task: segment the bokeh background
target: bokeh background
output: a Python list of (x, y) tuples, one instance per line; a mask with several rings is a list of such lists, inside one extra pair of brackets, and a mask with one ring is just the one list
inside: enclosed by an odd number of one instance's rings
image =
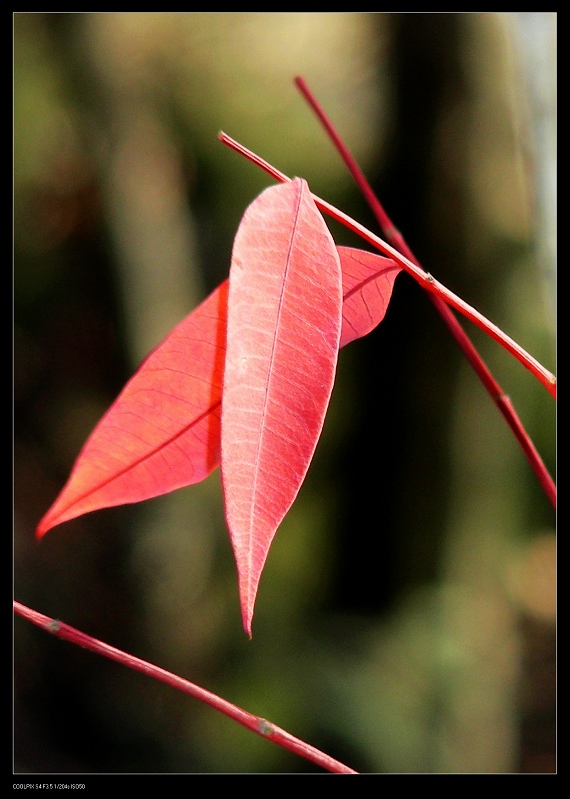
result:
[[(340, 159), (294, 85), (294, 75), (303, 75), (335, 123), (422, 265), (555, 372), (556, 14), (551, 12), (475, 13), (229, 12), (15, 13), (14, 21), (14, 595), (20, 602), (189, 679), (290, 731), (359, 771), (374, 773), (547, 773), (555, 771), (555, 516), (524, 456), (422, 290), (406, 275), (399, 276), (385, 322), (371, 334), (340, 352), (337, 383), (322, 438), (304, 487), (276, 536), (261, 582), (251, 642), (242, 632), (235, 569), (223, 514), (218, 471), (203, 483), (145, 503), (93, 513), (54, 529), (38, 544), (34, 528), (61, 489), (85, 439), (145, 355), (228, 273), (233, 236), (245, 207), (272, 180), (217, 141), (220, 128), (286, 173), (305, 177), (313, 191), (377, 231), (375, 223)], [(319, 769), (174, 690), (59, 640), (16, 617), (14, 624), (14, 772), (19, 773), (308, 773)], [(555, 402), (529, 373), (467, 322), (468, 332), (515, 406), (553, 476), (555, 468)], [(351, 234), (330, 223), (338, 243), (361, 245)]]

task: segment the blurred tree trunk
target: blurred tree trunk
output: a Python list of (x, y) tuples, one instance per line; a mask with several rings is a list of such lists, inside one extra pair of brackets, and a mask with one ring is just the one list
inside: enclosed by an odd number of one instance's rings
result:
[[(337, 596), (338, 610), (351, 613), (390, 613), (404, 596), (421, 586), (441, 584), (432, 655), (430, 688), (425, 700), (433, 726), (425, 770), (445, 772), (517, 772), (522, 721), (520, 611), (512, 606), (506, 575), (519, 542), (553, 523), (552, 509), (537, 487), (534, 476), (503, 420), (458, 349), (425, 293), (407, 276), (399, 277), (387, 317), (379, 328), (354, 348), (358, 429), (345, 455), (346, 517)], [(394, 91), (391, 117), (377, 122), (388, 127), (387, 160), (373, 187), (423, 267), (542, 357), (553, 367), (551, 344), (544, 348), (544, 333), (534, 337), (523, 297), (527, 297), (543, 329), (549, 325), (536, 259), (532, 182), (538, 180), (529, 160), (524, 102), (513, 88), (521, 86), (520, 65), (513, 61), (513, 34), (507, 14), (379, 14), (378, 24), (392, 31), (388, 80)], [(552, 438), (542, 438), (536, 403), (553, 419), (552, 403), (522, 370), (472, 327), (465, 327), (501, 385), (509, 394), (549, 464), (553, 464)], [(524, 502), (530, 490), (534, 503)]]

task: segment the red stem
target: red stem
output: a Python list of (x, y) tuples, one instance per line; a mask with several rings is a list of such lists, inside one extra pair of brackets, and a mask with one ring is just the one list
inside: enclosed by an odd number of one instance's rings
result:
[[(430, 294), (433, 303), (450, 330), (468, 361), (472, 366), (495, 404), (506, 420), (523, 450), (542, 487), (552, 504), (556, 508), (556, 486), (546, 467), (516, 412), (509, 397), (505, 394), (451, 310), (439, 296)], [(302, 77), (295, 77), (295, 83), (321, 122), (373, 212), (383, 233), (391, 244), (412, 262), (421, 266), (398, 229), (394, 225), (350, 151), (341, 138), (324, 110)]]
[[(403, 269), (410, 274), (428, 291), (436, 295), (443, 301), (457, 310), (501, 345), (530, 371), (547, 389), (552, 396), (556, 398), (556, 378), (517, 343), (475, 309), (440, 283), (430, 274), (426, 272), (382, 239), (369, 231), (362, 225), (327, 202), (312, 194), (313, 199), (320, 209), (358, 235), (371, 245), (390, 257)], [(263, 159), (221, 131), (218, 136), (220, 141), (262, 168), (275, 179), (281, 182), (287, 182), (291, 179)]]
[(268, 721), (246, 711), (208, 691), (176, 675), (106, 644), (70, 626), (39, 613), (14, 600), (14, 611), (21, 616), (44, 630), (64, 640), (68, 641), (149, 676), (197, 699), (205, 703), (261, 736), (333, 773), (352, 774), (358, 773), (348, 767)]

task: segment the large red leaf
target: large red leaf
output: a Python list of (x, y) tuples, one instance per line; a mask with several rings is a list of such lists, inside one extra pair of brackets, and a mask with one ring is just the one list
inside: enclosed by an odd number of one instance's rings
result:
[(247, 208), (236, 235), (232, 255), (228, 306), (227, 347), (222, 399), (221, 464), (226, 518), (238, 569), (242, 613), (245, 631), (251, 635), (251, 619), (260, 576), (276, 529), (291, 506), (304, 479), (319, 438), (334, 381), (341, 329), (342, 291), (340, 259), (330, 233), (313, 200), (306, 182), (296, 177), (292, 182), (267, 189)]
[[(93, 510), (147, 499), (202, 480), (220, 463), (220, 407), (226, 340), (228, 285), (226, 280), (203, 303), (181, 322), (147, 358), (96, 427), (79, 455), (66, 486), (38, 526), (37, 535), (41, 537), (53, 526)], [(383, 319), (391, 294), (394, 280), (400, 269), (392, 260), (356, 249), (339, 247), (337, 251), (342, 269), (343, 304), (341, 346), (367, 333)], [(325, 258), (330, 256), (330, 236), (306, 192), (300, 207), (311, 207), (313, 238), (326, 237)], [(298, 235), (304, 228), (294, 224), (296, 245), (305, 240)], [(260, 569), (250, 603), (252, 610)], [(310, 303), (315, 306), (316, 296), (310, 292)], [(261, 564), (262, 568), (270, 543), (269, 539)], [(318, 335), (316, 328), (306, 342)], [(297, 180), (295, 191), (305, 184)], [(313, 258), (319, 264), (320, 251)], [(257, 543), (252, 537), (252, 547), (257, 549)], [(259, 235), (264, 236), (262, 225)]]
[(225, 347), (228, 281), (225, 281), (196, 309), (173, 330), (161, 345), (150, 354), (93, 431), (79, 455), (66, 485), (37, 528), (37, 535), (41, 538), (52, 526), (93, 510), (147, 499), (203, 480), (219, 463), (220, 407)]

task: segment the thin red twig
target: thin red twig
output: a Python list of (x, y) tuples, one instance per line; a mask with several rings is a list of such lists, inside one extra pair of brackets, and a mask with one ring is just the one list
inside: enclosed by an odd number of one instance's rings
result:
[[(320, 209), (358, 235), (374, 247), (390, 257), (403, 269), (410, 274), (428, 291), (438, 296), (443, 301), (457, 310), (501, 345), (533, 374), (547, 389), (552, 396), (556, 398), (556, 377), (516, 342), (479, 312), (418, 266), (381, 238), (372, 233), (362, 225), (329, 203), (312, 194), (313, 199)], [(288, 182), (290, 178), (257, 155), (223, 132), (219, 132), (218, 138), (224, 144), (247, 158), (280, 182)]]
[[(438, 295), (430, 294), (433, 303), (450, 330), (456, 341), (492, 399), (508, 423), (551, 503), (556, 507), (556, 486), (546, 467), (516, 412), (509, 397), (505, 394), (484, 361), (448, 306)], [(326, 113), (302, 77), (295, 77), (295, 83), (319, 119), (368, 203), (389, 243), (415, 264), (421, 266), (402, 235), (392, 222), (349, 149), (343, 141)]]
[(203, 702), (259, 735), (333, 773), (350, 774), (359, 773), (266, 720), (246, 711), (210, 692), (166, 670), (124, 652), (94, 638), (68, 625), (39, 613), (14, 600), (14, 612), (46, 631), (61, 639), (68, 641), (116, 662), (147, 675)]

